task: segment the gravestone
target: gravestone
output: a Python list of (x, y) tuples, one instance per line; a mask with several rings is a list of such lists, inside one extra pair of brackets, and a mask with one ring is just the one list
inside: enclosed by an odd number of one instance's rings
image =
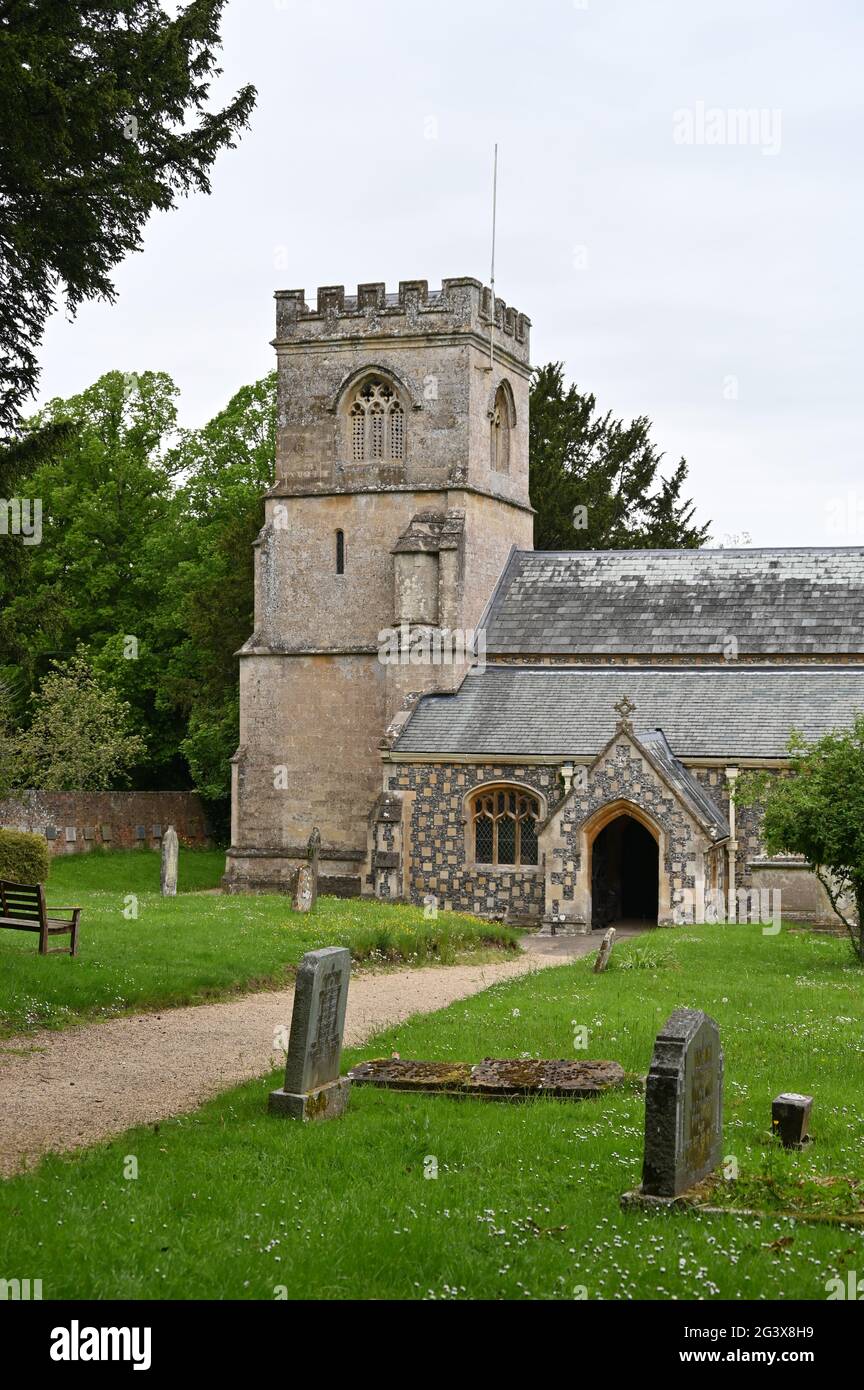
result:
[(775, 1098), (772, 1104), (772, 1130), (780, 1139), (784, 1147), (791, 1149), (800, 1149), (811, 1140), (808, 1131), (813, 1101), (813, 1097), (795, 1093), (783, 1093)]
[(169, 826), (162, 841), (161, 862), (161, 892), (163, 896), (175, 896), (177, 891), (179, 848), (178, 838), (173, 826)]
[(641, 1196), (673, 1199), (697, 1184), (716, 1168), (721, 1160), (723, 1059), (717, 1022), (701, 1011), (681, 1007), (672, 1014), (657, 1037), (646, 1085), (645, 1144)]
[(616, 936), (616, 931), (614, 927), (610, 927), (603, 937), (601, 945), (594, 967), (594, 973), (603, 973), (607, 968)]
[(344, 948), (331, 947), (307, 953), (302, 959), (297, 976), (283, 1088), (270, 1093), (269, 1108), (271, 1112), (306, 1121), (327, 1119), (341, 1115), (347, 1106), (351, 1082), (339, 1074), (350, 971), (350, 952)]
[(297, 912), (306, 913), (311, 910), (314, 902), (315, 890), (312, 871), (308, 865), (301, 865), (296, 874), (292, 902), (292, 909)]
[(311, 906), (313, 909), (317, 901), (319, 869), (319, 861), (321, 838), (319, 829), (314, 827), (307, 844), (307, 858), (312, 881), (312, 897)]
[(424, 1093), (446, 1093), (459, 1096), (477, 1096), (494, 1099), (542, 1095), (559, 1099), (579, 1100), (598, 1097), (608, 1090), (623, 1083), (625, 1076), (623, 1068), (614, 1061), (587, 1061), (524, 1059), (485, 1059), (479, 1064), (451, 1061), (442, 1062), (388, 1058), (359, 1063), (348, 1073), (353, 1084)]

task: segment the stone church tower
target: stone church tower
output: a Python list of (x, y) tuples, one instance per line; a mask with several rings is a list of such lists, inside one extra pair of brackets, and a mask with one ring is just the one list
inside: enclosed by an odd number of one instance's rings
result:
[(409, 646), (425, 633), (475, 628), (513, 547), (531, 549), (533, 528), (528, 489), (529, 320), (496, 299), (477, 281), (452, 278), (430, 293), (425, 281), (402, 282), (394, 295), (381, 284), (364, 284), (350, 297), (341, 286), (320, 289), (313, 309), (302, 291), (277, 292), (278, 420), (275, 481), (265, 500), (265, 523), (256, 545), (255, 631), (240, 653), (241, 726), (233, 769), (232, 834), (224, 885), (231, 891), (288, 888), (314, 825), (320, 828), (322, 891), (360, 892), (370, 818), (381, 788), (381, 743), (386, 730), (412, 693), (455, 689), (466, 669), (462, 659), (448, 662), (412, 659)]

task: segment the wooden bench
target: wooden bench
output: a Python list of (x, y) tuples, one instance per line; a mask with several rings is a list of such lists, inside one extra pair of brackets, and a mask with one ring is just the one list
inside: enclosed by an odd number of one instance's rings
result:
[[(43, 885), (26, 885), (0, 880), (0, 928), (39, 932), (39, 954), (66, 953), (76, 956), (78, 952), (78, 933), (81, 908), (75, 907), (47, 907)], [(48, 942), (51, 936), (70, 934), (71, 942), (69, 947), (49, 949)], [(72, 913), (71, 920), (64, 920), (48, 914)]]

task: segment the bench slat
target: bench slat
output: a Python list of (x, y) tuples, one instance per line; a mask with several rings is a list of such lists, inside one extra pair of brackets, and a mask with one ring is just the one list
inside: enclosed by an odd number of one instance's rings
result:
[[(77, 954), (80, 908), (65, 908), (57, 906), (51, 910), (46, 904), (43, 885), (21, 885), (0, 879), (0, 928), (40, 933), (39, 954)], [(71, 938), (69, 948), (48, 949), (47, 943), (48, 937), (67, 935)], [(72, 914), (70, 920), (48, 916), (52, 910), (59, 913), (68, 912)]]

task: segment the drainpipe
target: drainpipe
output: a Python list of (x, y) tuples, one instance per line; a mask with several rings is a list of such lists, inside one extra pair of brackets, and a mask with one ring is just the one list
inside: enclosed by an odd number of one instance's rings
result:
[(736, 882), (736, 867), (738, 843), (736, 836), (736, 820), (735, 787), (739, 772), (738, 767), (727, 767), (725, 771), (729, 798), (729, 818), (730, 836), (727, 848), (727, 921), (734, 923), (737, 919)]

